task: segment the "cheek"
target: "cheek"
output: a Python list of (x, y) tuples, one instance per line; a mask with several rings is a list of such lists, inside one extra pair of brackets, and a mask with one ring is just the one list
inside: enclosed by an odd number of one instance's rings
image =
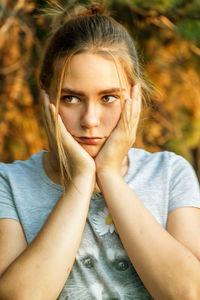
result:
[(108, 110), (109, 111), (104, 111), (103, 117), (102, 120), (103, 125), (108, 129), (109, 133), (115, 128), (120, 118), (121, 114), (121, 107), (119, 106), (114, 109)]
[(65, 126), (70, 133), (73, 133), (73, 130), (75, 126), (77, 123), (77, 114), (72, 111), (68, 111), (67, 109), (62, 109), (64, 108), (60, 107), (59, 113)]

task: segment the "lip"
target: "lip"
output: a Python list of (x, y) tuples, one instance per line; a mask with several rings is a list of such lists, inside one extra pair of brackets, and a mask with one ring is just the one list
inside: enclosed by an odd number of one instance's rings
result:
[(102, 138), (98, 137), (75, 137), (76, 140), (80, 143), (91, 145), (95, 145), (100, 143), (102, 140)]

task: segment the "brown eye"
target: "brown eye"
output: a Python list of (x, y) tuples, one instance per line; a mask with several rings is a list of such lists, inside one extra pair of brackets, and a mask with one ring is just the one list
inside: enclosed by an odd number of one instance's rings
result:
[(68, 103), (77, 103), (79, 100), (80, 99), (75, 96), (64, 95), (66, 96), (62, 96), (61, 99), (63, 102)]
[(102, 98), (102, 102), (107, 103), (111, 103), (119, 99), (117, 98), (119, 97), (115, 96), (108, 95), (103, 97)]

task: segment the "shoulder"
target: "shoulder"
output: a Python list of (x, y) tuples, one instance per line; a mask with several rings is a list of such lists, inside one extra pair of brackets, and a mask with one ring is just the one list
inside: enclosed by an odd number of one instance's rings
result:
[[(131, 175), (131, 179), (134, 180), (135, 185), (142, 185), (142, 192), (149, 190), (148, 199), (153, 190), (155, 195), (159, 195), (159, 202), (165, 198), (168, 205), (168, 212), (178, 207), (189, 206), (200, 207), (200, 192), (199, 183), (195, 172), (191, 164), (183, 157), (172, 152), (166, 151), (153, 153), (140, 149), (133, 149), (129, 152)], [(155, 199), (153, 199), (154, 203)]]
[(152, 153), (145, 150), (136, 148), (132, 148), (129, 152), (129, 157), (130, 159), (135, 161), (135, 163), (140, 164), (146, 164), (164, 166), (162, 167), (170, 168), (174, 169), (178, 167), (180, 168), (183, 167), (192, 168), (191, 164), (184, 158), (181, 156), (174, 153), (175, 152), (164, 151)]
[(41, 165), (43, 151), (40, 152), (35, 154), (26, 160), (22, 161), (23, 160), (17, 160), (11, 163), (5, 163), (1, 162), (0, 165), (0, 177), (6, 179), (7, 179), (10, 177), (15, 177), (19, 176), (24, 173), (30, 172), (34, 169)]
[(192, 180), (198, 186), (198, 182), (196, 174), (191, 164), (183, 157), (172, 152), (166, 151), (151, 153), (142, 149), (132, 148), (128, 154), (130, 166), (130, 170), (133, 172), (139, 172), (141, 176), (150, 177), (155, 179), (161, 178), (165, 181), (167, 181), (173, 185), (174, 181), (181, 179), (182, 182)]

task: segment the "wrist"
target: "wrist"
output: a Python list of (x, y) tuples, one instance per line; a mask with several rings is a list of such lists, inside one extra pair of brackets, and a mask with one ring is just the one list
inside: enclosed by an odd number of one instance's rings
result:
[(118, 169), (103, 168), (103, 169), (97, 171), (97, 178), (102, 180), (104, 179), (108, 179), (112, 178), (112, 179), (117, 177), (122, 178), (121, 171)]
[(96, 167), (94, 163), (90, 165), (89, 164), (85, 166), (78, 166), (72, 165), (71, 170), (72, 178), (81, 177), (82, 177), (82, 176), (87, 178), (88, 175), (90, 177), (88, 178), (95, 176), (96, 171)]
[(104, 194), (106, 190), (110, 190), (111, 186), (112, 188), (119, 184), (122, 181), (124, 181), (124, 179), (123, 177), (119, 172), (108, 169), (103, 169), (105, 170), (101, 170), (101, 172), (97, 173), (97, 183), (100, 188), (100, 189), (102, 192)]
[(118, 175), (122, 177), (124, 177), (128, 170), (129, 164), (128, 156), (126, 156), (120, 164), (115, 162), (115, 163), (110, 162), (110, 164), (106, 163), (102, 164), (96, 164), (96, 173), (98, 177), (107, 176), (112, 175), (112, 176), (116, 175), (116, 176)]
[(87, 170), (83, 171), (75, 172), (74, 173), (72, 176), (72, 181), (77, 181), (81, 180), (82, 181), (84, 180), (89, 183), (90, 182), (91, 182), (95, 179), (96, 173), (95, 175), (95, 170)]
[(81, 173), (74, 175), (73, 175), (72, 179), (69, 183), (69, 185), (71, 185), (75, 187), (80, 191), (87, 192), (87, 191), (91, 193), (92, 193), (93, 190), (95, 185), (96, 179), (96, 177), (95, 172), (83, 172), (85, 173)]

